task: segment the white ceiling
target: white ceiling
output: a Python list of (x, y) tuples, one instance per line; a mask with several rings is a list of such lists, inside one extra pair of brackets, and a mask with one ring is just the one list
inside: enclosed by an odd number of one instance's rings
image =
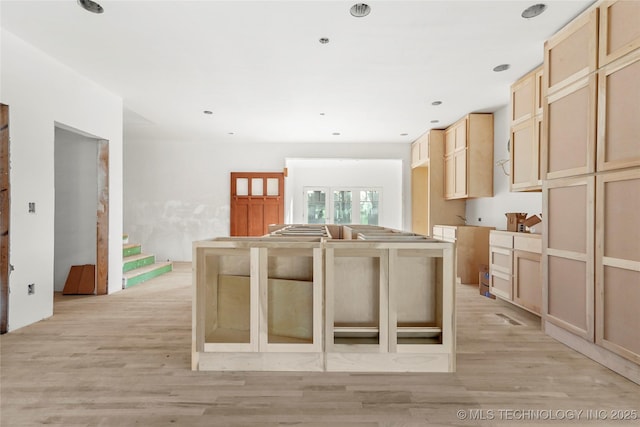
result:
[[(542, 62), (544, 41), (593, 2), (588, 0), (470, 1), (367, 1), (373, 10), (366, 18), (353, 18), (348, 11), (356, 1), (99, 1), (106, 11), (99, 16), (79, 8), (75, 0), (20, 1), (0, 1), (1, 26), (123, 98), (125, 109), (125, 136), (188, 140), (201, 138), (215, 142), (411, 142), (430, 128), (444, 128), (468, 112), (492, 112), (509, 102), (509, 86), (513, 81)], [(527, 20), (520, 16), (523, 9), (539, 1), (545, 1), (548, 7), (541, 16)], [(497, 73), (491, 69), (504, 62), (512, 65), (508, 71)], [(319, 44), (321, 36), (331, 39), (328, 44)], [(435, 100), (443, 101), (441, 106), (430, 105)], [(212, 115), (204, 115), (202, 110), (212, 110)]]

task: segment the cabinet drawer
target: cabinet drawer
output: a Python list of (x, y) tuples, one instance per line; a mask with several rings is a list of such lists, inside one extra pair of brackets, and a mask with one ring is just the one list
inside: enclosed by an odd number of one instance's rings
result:
[(523, 251), (536, 253), (541, 255), (542, 244), (540, 236), (531, 236), (523, 235), (521, 236), (514, 236), (514, 249)]
[(490, 270), (492, 274), (495, 272), (500, 272), (511, 275), (512, 270), (512, 251), (508, 249), (494, 247), (490, 247)]
[(444, 240), (448, 240), (455, 241), (456, 239), (456, 228), (443, 228), (443, 238)]
[(509, 234), (505, 234), (492, 232), (490, 235), (490, 246), (498, 246), (506, 248), (513, 248), (513, 236)]
[(495, 295), (508, 300), (512, 300), (512, 283), (511, 276), (498, 273), (492, 273), (490, 281), (490, 292)]

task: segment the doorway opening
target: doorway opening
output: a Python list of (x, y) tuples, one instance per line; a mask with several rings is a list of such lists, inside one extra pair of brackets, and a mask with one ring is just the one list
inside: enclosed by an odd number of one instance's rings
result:
[(54, 255), (54, 292), (61, 292), (64, 288), (71, 266), (91, 264), (96, 266), (94, 294), (107, 294), (108, 268), (108, 142), (63, 125), (56, 124), (54, 144), (55, 170), (55, 232)]

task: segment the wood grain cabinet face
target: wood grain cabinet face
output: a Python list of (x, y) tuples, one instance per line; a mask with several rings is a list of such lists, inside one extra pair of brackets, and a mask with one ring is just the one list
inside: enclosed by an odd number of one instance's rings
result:
[(429, 133), (426, 133), (414, 142), (412, 143), (411, 148), (411, 167), (413, 168), (425, 166), (429, 163), (429, 146), (430, 140)]
[(542, 313), (542, 281), (541, 258), (540, 254), (516, 250), (513, 254), (513, 297), (515, 303), (539, 315)]
[(596, 109), (596, 80), (595, 75), (591, 75), (560, 91), (548, 96), (545, 111), (543, 125), (545, 130), (543, 152), (544, 171), (546, 179), (552, 179), (585, 174), (595, 172)]
[(597, 22), (598, 10), (594, 9), (588, 13), (582, 15), (574, 20), (553, 36), (545, 44), (545, 67), (544, 72), (548, 95), (587, 76), (597, 69)]
[(601, 69), (598, 74), (599, 82), (597, 164), (598, 171), (603, 171), (635, 166), (640, 166), (640, 49)]
[(546, 298), (543, 302), (543, 312), (548, 321), (590, 341), (594, 341), (594, 200), (595, 188), (594, 176), (583, 178), (570, 178), (545, 182), (543, 190), (543, 210), (546, 214), (545, 239), (547, 243), (543, 275)]
[(493, 114), (470, 114), (469, 115), (450, 126), (445, 132), (445, 196), (447, 200), (477, 197), (493, 197)]
[(535, 72), (526, 75), (513, 84), (511, 88), (511, 123), (514, 125), (530, 119), (535, 115), (536, 89), (537, 91), (536, 77)]
[(619, 58), (640, 47), (640, 2), (636, 1), (622, 0), (616, 1), (607, 1), (602, 3), (599, 7), (600, 14), (599, 33), (599, 66), (601, 67)]
[(636, 363), (640, 363), (640, 231), (637, 221), (640, 204), (640, 169), (635, 169), (602, 174), (597, 177), (596, 200), (597, 231), (596, 240), (596, 343)]
[(541, 191), (540, 170), (540, 131), (539, 127), (542, 122), (543, 102), (542, 67), (538, 67), (513, 84), (511, 88), (511, 103), (512, 115), (510, 139), (510, 191)]

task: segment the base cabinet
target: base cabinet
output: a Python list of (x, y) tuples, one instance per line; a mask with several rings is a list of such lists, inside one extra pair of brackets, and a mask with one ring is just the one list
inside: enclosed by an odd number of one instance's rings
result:
[(501, 231), (491, 231), (490, 236), (490, 292), (500, 298), (513, 303), (537, 315), (542, 315), (542, 283), (541, 252), (542, 244), (540, 235)]
[(442, 240), (448, 242), (456, 243), (456, 272), (458, 280), (464, 284), (478, 284), (478, 273), (480, 265), (488, 265), (489, 261), (488, 245), (489, 243), (489, 234), (493, 227), (465, 226), (435, 225), (432, 231), (432, 236), (436, 239)]

